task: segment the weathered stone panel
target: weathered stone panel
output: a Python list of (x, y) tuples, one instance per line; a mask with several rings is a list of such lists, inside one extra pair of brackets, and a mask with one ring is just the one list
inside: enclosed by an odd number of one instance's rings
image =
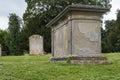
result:
[(43, 45), (43, 37), (39, 35), (32, 35), (29, 39), (29, 44), (30, 54), (33, 55), (43, 55), (44, 54)]
[(82, 20), (74, 20), (73, 33), (73, 52), (71, 53), (75, 53), (72, 55), (87, 56), (99, 56), (101, 52), (101, 44), (100, 46), (101, 42), (100, 44), (101, 39), (100, 32), (100, 21), (83, 20)]
[(54, 32), (54, 56), (57, 57), (61, 57), (69, 55), (68, 54), (68, 30), (66, 25), (62, 26), (64, 27), (61, 27)]

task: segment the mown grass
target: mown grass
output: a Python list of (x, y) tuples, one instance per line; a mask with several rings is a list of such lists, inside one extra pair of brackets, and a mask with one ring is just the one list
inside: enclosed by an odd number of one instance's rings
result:
[(110, 54), (105, 54), (103, 55), (109, 59), (112, 63), (113, 64), (105, 65), (75, 65), (69, 64), (65, 62), (61, 62), (57, 63), (51, 62), (49, 60), (51, 56), (49, 53), (49, 55), (39, 56), (14, 56), (0, 57), (0, 80), (120, 80), (120, 53), (112, 53)]

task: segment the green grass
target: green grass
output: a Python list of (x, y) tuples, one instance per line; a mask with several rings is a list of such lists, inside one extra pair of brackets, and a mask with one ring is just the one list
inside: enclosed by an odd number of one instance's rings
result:
[(61, 62), (57, 63), (49, 62), (51, 55), (37, 56), (16, 56), (0, 57), (0, 80), (120, 80), (120, 53), (112, 53), (110, 54), (105, 54), (103, 55), (109, 59), (112, 63), (113, 64), (105, 65), (72, 65), (65, 62)]

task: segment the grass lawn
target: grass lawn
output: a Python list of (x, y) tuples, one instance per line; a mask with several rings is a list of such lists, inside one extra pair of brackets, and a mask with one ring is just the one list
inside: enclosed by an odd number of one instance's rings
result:
[(106, 65), (72, 65), (65, 62), (61, 62), (57, 63), (49, 62), (49, 59), (51, 55), (37, 56), (14, 56), (0, 57), (0, 80), (120, 80), (120, 53), (113, 53), (109, 54), (104, 54), (108, 59), (108, 60), (112, 62), (112, 64)]

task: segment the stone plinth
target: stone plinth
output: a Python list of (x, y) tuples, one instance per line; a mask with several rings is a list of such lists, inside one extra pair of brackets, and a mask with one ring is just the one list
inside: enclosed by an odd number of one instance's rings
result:
[(31, 35), (33, 36), (29, 37), (29, 46), (30, 54), (33, 55), (43, 55), (44, 54), (43, 45), (43, 37), (39, 35)]
[[(105, 8), (97, 6), (83, 5), (71, 5), (67, 7), (66, 7), (62, 12), (49, 23), (48, 22), (47, 26), (51, 26), (52, 30), (52, 59), (50, 60), (58, 60), (56, 61), (62, 60), (66, 60), (66, 58), (71, 57), (71, 63), (104, 63), (106, 59), (102, 57), (101, 56), (101, 18), (103, 14), (109, 10)], [(78, 57), (73, 59), (72, 57)]]

